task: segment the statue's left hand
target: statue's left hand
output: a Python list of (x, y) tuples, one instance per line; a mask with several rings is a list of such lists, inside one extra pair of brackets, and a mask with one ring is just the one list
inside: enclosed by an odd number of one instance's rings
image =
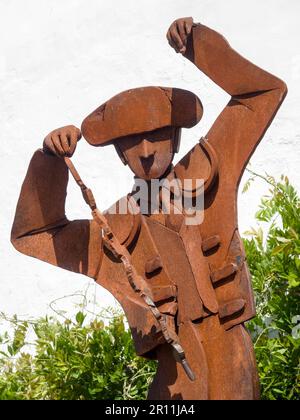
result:
[(191, 32), (192, 28), (194, 22), (192, 17), (185, 17), (176, 20), (172, 23), (167, 33), (167, 38), (170, 45), (177, 53), (185, 54), (186, 50), (187, 40)]

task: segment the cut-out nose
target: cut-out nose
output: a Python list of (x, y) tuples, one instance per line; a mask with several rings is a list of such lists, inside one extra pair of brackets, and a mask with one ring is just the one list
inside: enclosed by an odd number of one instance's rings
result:
[(154, 155), (155, 153), (155, 151), (151, 150), (151, 145), (149, 145), (149, 143), (145, 138), (141, 143), (141, 147), (140, 156), (142, 159), (146, 159)]
[(153, 150), (153, 144), (151, 144), (148, 140), (144, 139), (143, 141), (142, 139), (141, 146), (139, 156), (145, 173), (149, 173), (154, 161), (155, 150)]

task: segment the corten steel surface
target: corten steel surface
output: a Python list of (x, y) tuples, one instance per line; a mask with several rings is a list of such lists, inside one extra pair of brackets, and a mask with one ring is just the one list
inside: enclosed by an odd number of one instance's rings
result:
[[(56, 130), (46, 137), (43, 149), (36, 152), (31, 161), (21, 192), (12, 231), (12, 244), (21, 252), (63, 268), (92, 277), (114, 295), (122, 305), (130, 325), (137, 353), (145, 357), (158, 359), (158, 370), (149, 392), (149, 399), (258, 399), (259, 395), (257, 372), (252, 343), (243, 323), (255, 316), (253, 296), (245, 255), (237, 224), (237, 189), (246, 164), (272, 121), (287, 92), (285, 82), (249, 62), (232, 49), (221, 35), (201, 24), (193, 24), (192, 18), (184, 18), (172, 23), (168, 33), (169, 43), (230, 95), (231, 99), (206, 135), (180, 162), (172, 166), (174, 155), (179, 148), (181, 127), (193, 127), (202, 117), (201, 101), (192, 93), (175, 88), (149, 87), (135, 89), (119, 94), (100, 107), (85, 119), (82, 126), (83, 135), (89, 143), (95, 146), (114, 144), (123, 162), (127, 163), (137, 177), (147, 180), (165, 177), (169, 179), (204, 179), (204, 197), (205, 215), (203, 223), (195, 226), (186, 224), (184, 214), (140, 214), (105, 214), (108, 225), (114, 235), (114, 246), (110, 247), (108, 236), (101, 237), (101, 225), (94, 210), (94, 219), (69, 221), (65, 214), (65, 203), (68, 180), (68, 168), (63, 157), (72, 155), (81, 135), (79, 130), (72, 126)], [(175, 360), (172, 345), (166, 343), (166, 337), (170, 337), (170, 343), (180, 342), (195, 379), (187, 376), (182, 361)], [(141, 201), (131, 203), (130, 194), (119, 202), (140, 208)], [(149, 310), (149, 296), (155, 306)], [(91, 204), (92, 197), (88, 194), (87, 201)], [(156, 309), (162, 318), (155, 317)], [(195, 198), (198, 192), (194, 190), (192, 194)]]

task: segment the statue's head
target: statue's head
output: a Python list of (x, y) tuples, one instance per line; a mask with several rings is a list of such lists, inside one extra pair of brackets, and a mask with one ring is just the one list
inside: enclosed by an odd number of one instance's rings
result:
[(123, 163), (128, 165), (137, 177), (147, 180), (160, 178), (166, 173), (179, 149), (180, 144), (181, 128), (189, 128), (197, 124), (201, 119), (203, 112), (202, 104), (196, 95), (188, 91), (174, 88), (156, 87), (145, 87), (130, 90), (120, 93), (99, 107), (82, 122), (82, 133), (86, 140), (93, 146), (102, 146), (110, 144), (114, 145)]

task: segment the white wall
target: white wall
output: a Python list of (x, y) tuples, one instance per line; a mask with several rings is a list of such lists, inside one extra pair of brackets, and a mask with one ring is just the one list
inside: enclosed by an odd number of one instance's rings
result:
[[(205, 108), (205, 116), (199, 126), (183, 133), (181, 156), (206, 132), (229, 98), (187, 61), (173, 52), (166, 42), (165, 33), (170, 23), (177, 17), (191, 16), (224, 34), (234, 48), (254, 62), (285, 80), (289, 87), (289, 96), (252, 160), (253, 169), (277, 176), (284, 172), (300, 190), (299, 166), (300, 162), (300, 128), (297, 122), (300, 109), (300, 74), (299, 29), (300, 2), (296, 0), (251, 0), (247, 1), (229, 0), (109, 0), (0, 0), (1, 55), (0, 60), (0, 122), (1, 130), (0, 153), (1, 204), (0, 211), (0, 310), (21, 315), (32, 316), (45, 313), (51, 300), (83, 289), (92, 283), (85, 278), (50, 266), (17, 253), (9, 243), (10, 229), (19, 192), (31, 155), (41, 144), (44, 137), (50, 130), (71, 123), (78, 126), (86, 115), (111, 96), (127, 88), (148, 85), (176, 86), (192, 90), (201, 97)], [(85, 180), (95, 191), (100, 208), (104, 209), (130, 190), (133, 179), (128, 169), (122, 166), (113, 148), (91, 148), (82, 140), (74, 158)], [(239, 198), (239, 213), (241, 232), (253, 224), (253, 217), (259, 198), (265, 187), (258, 182), (247, 194)], [(73, 183), (69, 188), (68, 213), (70, 218), (87, 217), (89, 213)], [(97, 300), (104, 305), (113, 301), (106, 291), (97, 286)], [(69, 306), (69, 299), (58, 306), (62, 308)]]

